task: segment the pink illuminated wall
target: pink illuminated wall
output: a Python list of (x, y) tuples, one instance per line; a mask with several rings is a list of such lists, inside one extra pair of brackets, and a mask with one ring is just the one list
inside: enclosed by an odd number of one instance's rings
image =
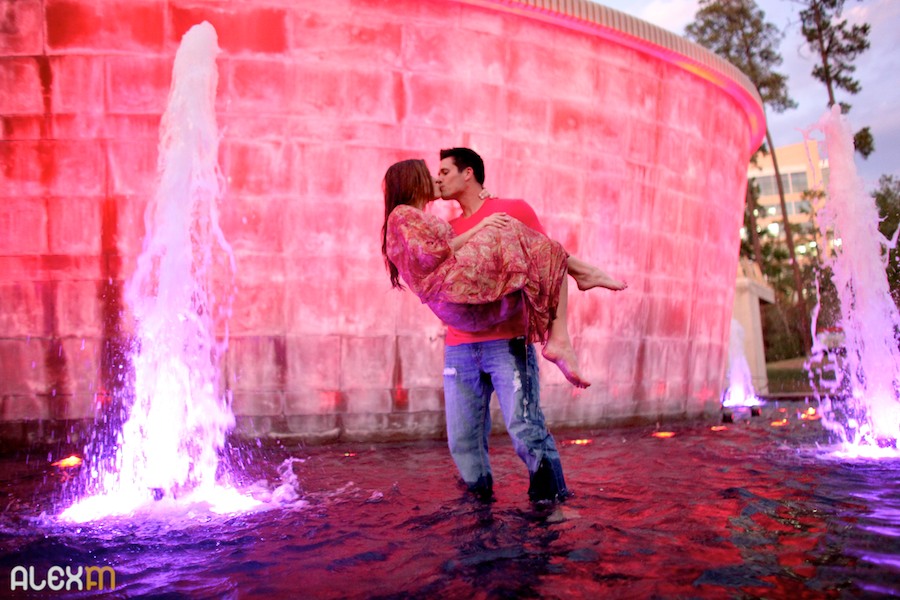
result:
[(121, 291), (141, 249), (143, 209), (154, 190), (159, 120), (166, 102), (173, 57), (181, 36), (191, 25), (208, 19), (216, 28), (220, 39), (218, 121), (223, 134), (220, 163), (229, 185), (222, 204), (223, 228), (236, 253), (238, 283), (226, 377), (244, 434), (286, 433), (316, 439), (435, 435), (442, 431), (442, 326), (411, 294), (392, 291), (380, 257), (381, 177), (398, 158), (425, 157), (434, 168), (439, 148), (468, 144), (487, 159), (487, 188), (502, 196), (525, 198), (535, 207), (548, 231), (571, 251), (630, 281), (628, 292), (573, 292), (571, 329), (592, 388), (576, 393), (549, 364), (542, 365), (544, 408), (554, 427), (696, 415), (717, 409), (723, 384), (748, 157), (759, 141), (761, 114), (750, 95), (729, 80), (642, 40), (520, 2), (439, 0), (283, 0), (238, 2), (154, 0), (17, 0), (0, 2), (0, 335), (0, 415), (6, 436), (27, 435), (38, 422), (89, 418), (120, 381), (130, 324)]

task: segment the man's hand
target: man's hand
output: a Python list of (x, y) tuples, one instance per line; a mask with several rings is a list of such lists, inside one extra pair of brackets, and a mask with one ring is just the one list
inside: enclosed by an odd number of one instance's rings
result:
[(495, 213), (482, 220), (479, 224), (475, 226), (477, 229), (481, 229), (491, 227), (502, 228), (508, 226), (513, 218), (505, 213)]
[(450, 244), (451, 249), (454, 253), (467, 242), (474, 235), (481, 230), (489, 227), (494, 228), (503, 228), (509, 226), (513, 218), (509, 215), (505, 213), (494, 213), (484, 219), (467, 231), (451, 239)]

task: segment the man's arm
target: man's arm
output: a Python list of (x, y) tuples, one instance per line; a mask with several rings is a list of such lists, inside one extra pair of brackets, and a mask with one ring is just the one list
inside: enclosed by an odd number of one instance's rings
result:
[(523, 200), (514, 200), (509, 202), (508, 210), (509, 214), (530, 228), (535, 230), (544, 235), (547, 235), (535, 211), (528, 203)]
[(470, 229), (459, 235), (451, 239), (449, 243), (451, 249), (454, 253), (467, 242), (468, 242), (475, 233), (487, 227), (502, 227), (509, 223), (511, 217), (505, 213), (494, 213), (485, 218)]

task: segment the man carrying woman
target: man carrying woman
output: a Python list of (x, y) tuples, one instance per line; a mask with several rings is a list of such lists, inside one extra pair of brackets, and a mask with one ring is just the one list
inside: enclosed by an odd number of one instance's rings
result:
[[(492, 500), (492, 473), (487, 449), (491, 425), (489, 405), (492, 392), (496, 392), (507, 429), (519, 457), (526, 463), (530, 476), (529, 497), (533, 502), (560, 501), (568, 495), (558, 451), (541, 412), (538, 365), (533, 342), (544, 342), (542, 356), (555, 363), (574, 386), (586, 387), (590, 384), (582, 377), (566, 326), (567, 296), (566, 271), (582, 290), (600, 286), (619, 291), (626, 286), (597, 268), (568, 255), (560, 245), (546, 237), (534, 211), (525, 201), (484, 197), (484, 161), (469, 148), (442, 149), (440, 170), (433, 184), (423, 161), (403, 161), (391, 167), (385, 177), (385, 222), (383, 230), (383, 250), (395, 287), (399, 287), (399, 275), (447, 326), (444, 374), (445, 409), (450, 452), (468, 489), (482, 500)], [(447, 224), (421, 210), (439, 193), (442, 198), (457, 201), (463, 214)]]

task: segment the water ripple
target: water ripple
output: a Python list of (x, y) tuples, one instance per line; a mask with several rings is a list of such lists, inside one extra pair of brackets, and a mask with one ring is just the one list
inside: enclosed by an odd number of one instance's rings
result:
[(527, 503), (527, 476), (503, 437), (493, 439), (496, 503), (483, 505), (469, 498), (455, 481), (455, 471), (443, 442), (381, 445), (347, 445), (312, 448), (273, 447), (246, 453), (244, 482), (265, 482), (270, 490), (279, 484), (278, 466), (302, 452), (306, 459), (289, 463), (302, 490), (302, 502), (234, 516), (206, 514), (159, 519), (123, 518), (78, 526), (58, 524), (52, 516), (59, 506), (48, 500), (61, 483), (56, 473), (35, 456), (24, 462), (21, 453), (0, 460), (0, 546), (0, 569), (7, 577), (15, 565), (28, 565), (45, 574), (52, 565), (108, 565), (116, 568), (116, 590), (109, 597), (274, 598), (458, 598), (565, 597), (818, 598), (900, 594), (900, 461), (842, 460), (825, 457), (816, 445), (823, 437), (817, 425), (807, 424), (790, 431), (768, 427), (769, 415), (712, 434), (705, 424), (684, 424), (671, 439), (653, 439), (650, 429), (572, 432), (557, 437), (593, 440), (590, 445), (562, 446), (568, 482), (577, 495), (561, 506), (541, 510)]

